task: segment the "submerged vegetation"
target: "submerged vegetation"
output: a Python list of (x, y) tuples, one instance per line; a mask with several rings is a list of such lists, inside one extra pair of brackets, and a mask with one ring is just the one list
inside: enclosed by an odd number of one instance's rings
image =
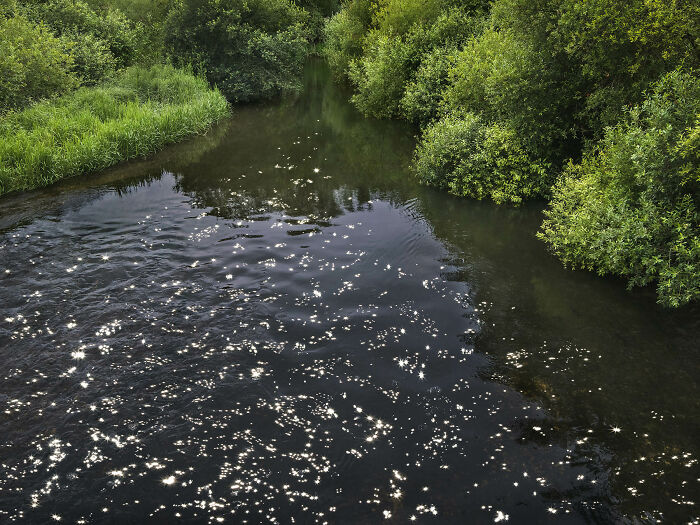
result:
[(353, 104), (366, 115), (379, 118), (404, 118), (420, 126), (421, 131), (413, 165), (419, 179), (456, 195), (516, 204), (529, 198), (551, 198), (540, 236), (567, 265), (626, 277), (632, 287), (657, 282), (659, 302), (673, 307), (700, 298), (700, 167), (698, 150), (700, 39), (700, 5), (688, 0), (661, 2), (641, 0), (507, 0), (458, 2), (454, 0), (350, 0), (326, 23), (324, 52), (337, 78), (354, 86)]

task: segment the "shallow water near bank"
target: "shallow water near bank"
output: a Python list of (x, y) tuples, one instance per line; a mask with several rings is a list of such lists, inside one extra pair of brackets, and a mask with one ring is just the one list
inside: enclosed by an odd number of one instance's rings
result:
[(333, 84), (322, 62), (309, 63), (303, 94), (272, 104), (244, 107), (207, 135), (173, 147), (152, 158), (34, 192), (0, 198), (0, 381), (0, 522), (159, 523), (374, 523), (605, 522), (662, 520), (671, 524), (698, 519), (698, 349), (700, 313), (696, 307), (670, 312), (655, 305), (653, 291), (626, 292), (623, 282), (563, 269), (534, 236), (542, 217), (539, 203), (515, 209), (456, 198), (418, 185), (408, 170), (415, 138), (404, 124), (363, 119), (347, 102), (347, 93)]

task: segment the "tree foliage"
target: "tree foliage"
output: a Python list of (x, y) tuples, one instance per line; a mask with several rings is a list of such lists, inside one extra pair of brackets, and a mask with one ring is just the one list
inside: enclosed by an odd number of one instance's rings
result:
[(324, 54), (334, 75), (339, 79), (347, 79), (351, 62), (362, 54), (363, 48), (363, 40), (372, 23), (373, 15), (373, 0), (350, 0), (344, 6), (342, 10), (329, 19), (325, 24), (324, 33)]
[(33, 101), (69, 91), (79, 84), (78, 78), (73, 74), (74, 58), (65, 52), (62, 42), (50, 32), (46, 26), (34, 24), (22, 16), (14, 16), (9, 18), (0, 18), (0, 85), (0, 112), (21, 107)]
[(548, 167), (529, 156), (519, 136), (513, 128), (503, 123), (489, 125), (476, 115), (469, 113), (462, 116), (448, 116), (428, 126), (416, 151), (415, 169), (418, 176), (423, 182), (443, 188), (456, 195), (479, 199), (488, 198), (500, 203), (518, 203), (527, 198), (544, 195), (548, 190), (547, 178)]
[(48, 27), (58, 36), (64, 36), (69, 40), (84, 41), (87, 37), (93, 41), (100, 41), (103, 47), (107, 48), (112, 56), (117, 70), (133, 64), (138, 60), (140, 51), (140, 32), (141, 28), (129, 21), (121, 11), (111, 9), (96, 11), (87, 2), (80, 0), (53, 0), (43, 1), (35, 0), (24, 3), (24, 11), (28, 17), (38, 23), (43, 23)]
[(673, 307), (700, 297), (700, 150), (700, 81), (693, 75), (674, 72), (664, 77), (641, 105), (629, 111), (622, 122), (607, 130), (601, 143), (578, 164), (570, 164), (561, 180), (556, 186), (540, 235), (568, 265), (626, 277), (631, 287), (657, 281), (660, 301)]
[(191, 64), (204, 73), (209, 81), (218, 87), (229, 100), (239, 102), (274, 96), (282, 91), (298, 89), (302, 64), (308, 50), (308, 42), (304, 24), (309, 14), (286, 0), (183, 0), (181, 4), (171, 12), (166, 31), (166, 45), (174, 62), (182, 65)]
[[(349, 78), (355, 90), (352, 101), (364, 114), (384, 118), (405, 118), (423, 126), (413, 164), (420, 180), (459, 195), (517, 204), (524, 199), (554, 195), (541, 236), (566, 263), (627, 277), (632, 285), (658, 282), (660, 302), (675, 306), (697, 298), (699, 268), (697, 208), (698, 92), (690, 87), (700, 69), (700, 4), (689, 0), (495, 0), (491, 3), (399, 0), (353, 0), (327, 24), (327, 55), (338, 78)], [(452, 25), (462, 31), (442, 31)]]

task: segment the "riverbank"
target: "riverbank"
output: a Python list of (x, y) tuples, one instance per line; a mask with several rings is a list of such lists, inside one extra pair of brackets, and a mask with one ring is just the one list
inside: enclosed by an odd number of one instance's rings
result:
[(13, 191), (27, 190), (52, 184), (58, 180), (104, 169), (123, 161), (151, 154), (164, 146), (207, 131), (216, 122), (230, 114), (230, 105), (217, 89), (210, 89), (206, 81), (176, 68), (161, 65), (148, 68), (132, 67), (121, 73), (111, 81), (100, 86), (83, 88), (73, 93), (39, 103), (24, 110), (6, 115), (0, 123), (0, 195)]
[[(534, 235), (541, 222), (542, 203), (524, 202), (519, 208), (459, 198), (419, 183), (408, 171), (415, 145), (413, 130), (401, 122), (366, 119), (349, 104), (346, 90), (332, 83), (324, 61), (308, 62), (301, 94), (271, 103), (242, 105), (208, 133), (90, 177), (73, 177), (49, 187), (0, 199), (0, 357), (7, 365), (0, 376), (1, 432), (9, 444), (0, 455), (0, 521), (30, 523), (123, 520), (146, 523), (258, 519), (363, 523), (418, 520), (428, 523), (490, 522), (508, 514), (510, 523), (547, 523), (692, 522), (696, 517), (696, 466), (700, 452), (696, 436), (700, 319), (697, 305), (670, 312), (656, 305), (653, 289), (626, 291), (621, 281), (564, 269)], [(200, 506), (204, 494), (218, 505)]]
[(527, 1), (497, 0), (490, 2), (455, 2), (451, 0), (349, 0), (325, 25), (324, 52), (336, 79), (352, 86), (352, 105), (369, 117), (406, 120), (421, 128), (413, 162), (415, 175), (424, 183), (463, 197), (517, 205), (528, 199), (550, 201), (538, 235), (566, 266), (626, 279), (629, 287), (655, 286), (658, 303), (674, 308), (700, 300), (700, 212), (697, 143), (700, 100), (699, 60), (691, 35), (698, 34), (698, 14), (691, 5), (633, 1), (620, 3), (599, 2), (582, 9), (578, 2), (549, 0), (534, 10)]

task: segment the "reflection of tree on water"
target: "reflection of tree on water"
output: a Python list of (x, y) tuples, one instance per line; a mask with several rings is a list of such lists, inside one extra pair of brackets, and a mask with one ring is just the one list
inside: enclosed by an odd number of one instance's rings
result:
[(304, 95), (293, 98), (280, 105), (241, 108), (236, 112), (227, 136), (212, 153), (185, 168), (178, 174), (176, 190), (191, 196), (193, 207), (210, 208), (210, 214), (231, 219), (277, 211), (293, 216), (306, 216), (320, 220), (365, 207), (376, 192), (402, 203), (415, 188), (415, 182), (407, 178), (407, 167), (413, 142), (412, 136), (395, 123), (368, 121), (360, 116), (329, 81), (327, 68), (313, 63), (307, 70)]
[[(419, 200), (420, 212), (430, 223), (436, 236), (454, 249), (450, 263), (458, 268), (447, 277), (470, 283), (474, 291), (473, 302), (479, 306), (482, 323), (480, 332), (471, 337), (476, 350), (494, 357), (494, 366), (487, 377), (510, 385), (547, 408), (551, 418), (536, 424), (544, 430), (534, 433), (530, 427), (518, 429), (524, 442), (560, 445), (570, 450), (572, 464), (588, 464), (596, 474), (598, 496), (630, 516), (641, 516), (649, 510), (666, 508), (665, 519), (675, 520), (668, 501), (692, 498), (693, 488), (683, 482), (688, 473), (683, 453), (697, 454), (697, 425), (693, 422), (698, 408), (696, 366), (688, 366), (697, 356), (696, 341), (700, 339), (700, 309), (692, 306), (671, 314), (656, 305), (653, 290), (627, 291), (621, 281), (563, 269), (534, 236), (542, 217), (536, 204), (512, 209), (425, 192)], [(679, 521), (687, 509), (676, 505)], [(601, 486), (610, 483), (608, 496)]]
[(151, 158), (127, 164), (118, 169), (114, 174), (119, 176), (112, 184), (119, 194), (129, 192), (132, 188), (145, 185), (152, 181), (161, 177), (164, 172), (172, 173), (180, 171), (190, 164), (198, 162), (206, 155), (213, 151), (222, 141), (226, 137), (232, 121), (227, 119), (217, 124), (205, 134), (193, 138), (185, 142), (170, 147)]

